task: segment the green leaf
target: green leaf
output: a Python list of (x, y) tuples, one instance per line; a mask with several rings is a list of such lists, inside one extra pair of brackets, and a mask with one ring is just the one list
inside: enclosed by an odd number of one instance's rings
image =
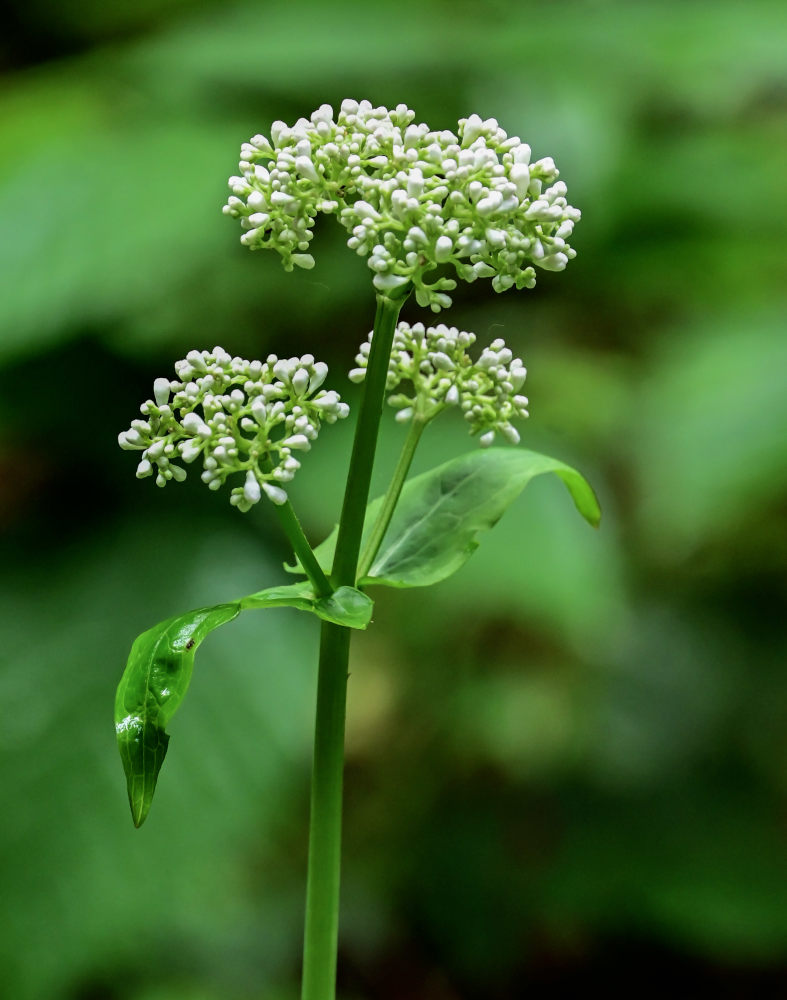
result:
[(373, 608), (373, 600), (357, 589), (347, 586), (340, 587), (328, 597), (316, 598), (309, 583), (304, 582), (286, 586), (274, 587), (246, 597), (240, 603), (241, 609), (283, 606), (289, 606), (314, 613), (321, 619), (350, 628), (365, 629), (370, 621)]
[(236, 617), (241, 609), (236, 602), (189, 612), (166, 620), (144, 632), (134, 641), (125, 670), (117, 690), (115, 705), (115, 726), (119, 749), (127, 780), (129, 801), (135, 827), (141, 826), (148, 813), (169, 740), (164, 728), (181, 703), (190, 683), (196, 649), (211, 631)]
[(374, 603), (368, 596), (351, 587), (341, 587), (328, 597), (316, 598), (308, 581), (292, 585), (269, 588), (234, 602), (189, 612), (166, 620), (141, 634), (134, 642), (116, 694), (115, 709), (115, 726), (119, 749), (127, 780), (129, 801), (135, 826), (140, 827), (149, 812), (159, 773), (165, 757), (169, 740), (165, 728), (184, 698), (190, 682), (197, 647), (211, 631), (237, 617), (241, 610), (274, 607), (290, 607), (311, 612), (324, 620), (347, 627), (365, 629), (370, 620)]
[[(533, 477), (549, 472), (563, 479), (579, 512), (595, 528), (601, 517), (596, 497), (586, 480), (576, 470), (555, 459), (528, 450), (498, 448), (477, 451), (450, 461), (407, 482), (379, 551), (362, 584), (379, 584), (397, 587), (427, 586), (447, 578), (464, 564), (478, 545), (477, 534), (493, 526)], [(314, 552), (324, 569), (329, 570), (334, 554), (337, 534), (335, 530)], [(364, 535), (370, 530), (382, 503), (382, 498), (377, 498), (367, 508)]]
[(316, 601), (313, 610), (320, 618), (336, 624), (359, 629), (365, 629), (370, 622), (373, 609), (373, 600), (357, 589), (348, 586), (344, 586), (339, 588), (329, 596)]

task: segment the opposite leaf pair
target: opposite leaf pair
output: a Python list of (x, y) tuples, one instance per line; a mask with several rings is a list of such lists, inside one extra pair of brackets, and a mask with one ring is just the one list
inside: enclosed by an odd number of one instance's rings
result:
[[(477, 534), (492, 527), (532, 478), (551, 471), (564, 481), (581, 515), (595, 527), (601, 515), (592, 489), (578, 472), (558, 461), (530, 451), (491, 449), (465, 455), (408, 481), (402, 491), (396, 511), (369, 570), (359, 585), (375, 584), (402, 588), (425, 586), (441, 581), (458, 570), (478, 546)], [(325, 620), (352, 628), (365, 628), (371, 617), (373, 601), (357, 589), (342, 586), (327, 598), (315, 598), (310, 582), (271, 588), (245, 598), (171, 618), (141, 634), (134, 643), (117, 694), (115, 709), (116, 732), (127, 781), (133, 821), (138, 827), (147, 816), (170, 738), (164, 729), (183, 700), (191, 678), (196, 649), (210, 632), (235, 618), (244, 609), (276, 607), (292, 607), (311, 612)], [(337, 538), (336, 530), (314, 551), (325, 572), (330, 572)], [(366, 508), (365, 535), (375, 522), (384, 498), (378, 498)]]

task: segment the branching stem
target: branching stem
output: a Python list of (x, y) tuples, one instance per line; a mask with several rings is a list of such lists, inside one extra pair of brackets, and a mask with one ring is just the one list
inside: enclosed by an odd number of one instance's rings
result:
[(393, 338), (398, 318), (404, 299), (395, 301), (379, 295), (370, 352), (360, 406), (338, 534), (332, 577), (335, 586), (355, 585), (358, 560), (381, 415)]
[[(302, 1000), (335, 1000), (338, 930), (345, 717), (350, 638), (350, 629), (323, 622), (321, 634), (312, 782), (302, 990)], [(395, 301), (378, 295), (373, 339), (357, 423), (339, 529), (332, 579), (334, 587), (355, 585), (361, 539), (382, 410), (391, 347), (398, 316), (406, 295)]]
[(419, 441), (427, 422), (416, 414), (413, 419), (380, 511), (363, 550), (359, 563), (358, 579), (362, 580), (368, 574), (384, 538), (406, 479)]

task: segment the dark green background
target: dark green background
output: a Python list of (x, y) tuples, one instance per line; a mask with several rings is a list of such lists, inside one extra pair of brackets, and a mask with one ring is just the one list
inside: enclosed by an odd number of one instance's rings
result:
[[(543, 274), (535, 291), (495, 296), (487, 281), (459, 289), (448, 320), (488, 340), (503, 335), (529, 365), (526, 445), (576, 464), (596, 485), (606, 517), (596, 534), (576, 516), (559, 482), (536, 481), (457, 577), (429, 591), (379, 592), (375, 628), (355, 641), (350, 689), (341, 974), (342, 1000), (502, 1000), (598, 987), (613, 995), (783, 996), (787, 988), (787, 687), (784, 639), (787, 477), (784, 200), (787, 8), (779, 1), (658, 2), (228, 4), (177, 0), (13, 0), (0, 44), (0, 519), (4, 532), (0, 690), (0, 903), (0, 981), (13, 1000), (284, 1000), (296, 997), (302, 914), (317, 624), (293, 611), (250, 613), (205, 642), (146, 827), (132, 829), (111, 721), (113, 692), (133, 637), (159, 618), (281, 582), (282, 546), (266, 509), (243, 516), (195, 482), (162, 490), (133, 478), (135, 460), (115, 444), (153, 382), (190, 348), (217, 344), (247, 357), (312, 352), (332, 365), (329, 385), (354, 398), (345, 374), (374, 314), (369, 272), (328, 220), (315, 240), (316, 269), (287, 276), (274, 256), (242, 251), (238, 227), (219, 213), (243, 139), (347, 96), (410, 106), (436, 129), (477, 111), (556, 159), (583, 220), (574, 234), (578, 256), (564, 274)], [(327, 428), (296, 481), (292, 496), (315, 541), (332, 527), (342, 489), (350, 427)], [(475, 446), (448, 417), (425, 438), (418, 470)], [(376, 486), (384, 482), (403, 432), (388, 418)]]

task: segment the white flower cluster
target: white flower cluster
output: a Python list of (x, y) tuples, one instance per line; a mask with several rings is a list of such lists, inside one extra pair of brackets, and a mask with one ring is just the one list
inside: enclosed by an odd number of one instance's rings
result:
[(279, 120), (272, 125), (270, 139), (258, 134), (241, 147), (240, 175), (229, 178), (232, 194), (223, 212), (240, 220), (245, 231), (240, 241), (251, 249), (270, 248), (278, 251), (286, 269), (315, 266), (309, 250), (317, 213), (335, 214), (349, 234), (348, 246), (367, 259), (377, 291), (389, 295), (413, 285), (418, 303), (437, 312), (451, 304), (449, 294), (457, 282), (443, 275), (427, 283), (425, 275), (449, 263), (458, 277), (469, 282), (489, 276), (496, 291), (534, 287), (536, 267), (560, 272), (576, 254), (567, 241), (581, 213), (566, 201), (566, 188), (551, 157), (531, 161), (531, 147), (502, 130), (495, 119), (482, 120), (477, 114), (459, 121), (457, 131), (431, 131), (426, 124), (413, 124), (414, 113), (403, 104), (392, 110), (346, 99), (337, 118), (328, 104), (289, 127)]
[(202, 480), (212, 489), (218, 489), (232, 473), (245, 473), (244, 485), (233, 488), (229, 502), (246, 512), (265, 495), (276, 504), (286, 503), (287, 494), (283, 486), (290, 481), (301, 464), (293, 453), (309, 450), (323, 420), (329, 423), (348, 416), (349, 408), (334, 391), (319, 390), (327, 375), (327, 366), (310, 355), (282, 360), (271, 354), (265, 362), (244, 360), (216, 347), (211, 351), (192, 351), (174, 366), (178, 379), (159, 378), (154, 381), (154, 397), (140, 406), (143, 419), (132, 420), (130, 429), (118, 435), (119, 444), (123, 449), (143, 451), (136, 475), (140, 479), (156, 473), (156, 484), (163, 487), (170, 480), (183, 481), (187, 471), (176, 462), (193, 463), (201, 454), (203, 463)]
[[(526, 379), (526, 369), (519, 358), (515, 358), (502, 339), (495, 339), (474, 362), (466, 350), (476, 342), (475, 334), (442, 324), (426, 328), (420, 323), (411, 325), (401, 322), (396, 328), (386, 384), (389, 404), (399, 409), (395, 419), (405, 423), (414, 417), (426, 423), (448, 407), (457, 406), (470, 424), (470, 434), (480, 434), (480, 445), (489, 447), (498, 431), (510, 442), (517, 443), (521, 437), (510, 421), (528, 417), (528, 399), (519, 392)], [(365, 378), (372, 337), (371, 333), (356, 358), (357, 367), (348, 374), (352, 381), (361, 382)], [(394, 392), (402, 382), (410, 382), (413, 388), (412, 394)]]

